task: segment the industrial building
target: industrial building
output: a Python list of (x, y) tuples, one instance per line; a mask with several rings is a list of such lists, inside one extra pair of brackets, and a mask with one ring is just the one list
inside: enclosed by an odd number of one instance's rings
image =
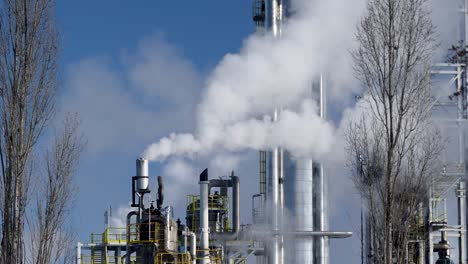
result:
[[(306, 157), (298, 157), (274, 145), (271, 151), (259, 151), (259, 193), (252, 196), (252, 207), (253, 223), (240, 227), (240, 178), (233, 173), (228, 179), (219, 179), (218, 175), (210, 176), (207, 169), (201, 172), (198, 183), (200, 191), (197, 195), (187, 194), (186, 215), (178, 219), (173, 214), (171, 205), (164, 205), (163, 177), (158, 177), (157, 205), (145, 204), (143, 197), (154, 190), (149, 190), (149, 176), (148, 161), (140, 158), (136, 163), (136, 174), (132, 179), (132, 205), (135, 209), (127, 214), (127, 226), (119, 228), (109, 227), (101, 234), (93, 235), (89, 243), (77, 243), (77, 263), (130, 263), (155, 264), (170, 263), (187, 264), (244, 263), (251, 258), (258, 264), (308, 263), (329, 264), (329, 239), (350, 237), (352, 232), (329, 230), (327, 203), (328, 188), (326, 163)], [(468, 117), (467, 104), (468, 100), (467, 81), (468, 71), (466, 53), (455, 51), (455, 56), (448, 61), (434, 65), (433, 76), (440, 81), (446, 80), (453, 93), (445, 97), (438, 97), (433, 109), (453, 107), (452, 115), (445, 119), (455, 127), (458, 150), (455, 158), (446, 158), (440, 173), (430, 184), (431, 190), (427, 203), (420, 206), (420, 216), (413, 225), (413, 231), (406, 247), (407, 263), (421, 264), (450, 263), (450, 250), (458, 250), (458, 263), (467, 264), (466, 199), (466, 171), (465, 124)], [(283, 22), (290, 16), (290, 0), (255, 0), (253, 4), (253, 18), (258, 34), (270, 34), (281, 39)], [(364, 208), (362, 219), (361, 239), (362, 245), (362, 263), (374, 263), (370, 233), (373, 227), (367, 224)], [(321, 77), (311, 83), (311, 90), (317, 99), (321, 118), (326, 119), (326, 88)], [(455, 193), (457, 203), (457, 225), (449, 225), (446, 201), (448, 196)], [(459, 49), (466, 50), (468, 14), (466, 0), (462, 16)], [(450, 237), (455, 237), (459, 243), (455, 245), (449, 243)], [(275, 119), (280, 109), (271, 114)], [(284, 223), (286, 218), (293, 222)]]

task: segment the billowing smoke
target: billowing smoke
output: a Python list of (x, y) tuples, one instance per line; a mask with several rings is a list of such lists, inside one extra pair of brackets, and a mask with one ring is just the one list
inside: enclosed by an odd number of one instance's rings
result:
[[(348, 98), (352, 92), (350, 79), (352, 81), (348, 52), (344, 47), (349, 45), (352, 41), (355, 22), (362, 9), (362, 1), (345, 4), (345, 1), (334, 0), (332, 1), (309, 1), (302, 3), (297, 14), (284, 25), (282, 37), (278, 38), (268, 35), (254, 35), (247, 39), (239, 53), (226, 55), (208, 78), (197, 113), (197, 130), (192, 134), (171, 134), (148, 147), (141, 156), (151, 160), (163, 160), (172, 155), (190, 157), (208, 155), (219, 150), (240, 151), (247, 149), (269, 149), (273, 147), (281, 147), (299, 156), (312, 156), (325, 154), (330, 151), (335, 131), (334, 127), (319, 117), (315, 98), (318, 96), (311, 91), (312, 81), (320, 78), (320, 73), (334, 72), (333, 86), (327, 88), (327, 92), (333, 97)], [(273, 117), (274, 109), (279, 109), (276, 122)], [(342, 31), (347, 28), (351, 30)]]

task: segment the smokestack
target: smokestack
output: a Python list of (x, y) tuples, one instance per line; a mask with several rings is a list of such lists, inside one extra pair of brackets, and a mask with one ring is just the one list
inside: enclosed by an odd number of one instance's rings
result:
[(158, 179), (158, 193), (157, 204), (157, 208), (159, 211), (163, 208), (162, 207), (164, 200), (164, 189), (163, 180), (162, 176), (158, 176), (157, 181)]
[(199, 181), (200, 189), (200, 234), (201, 232), (200, 241), (200, 248), (202, 254), (200, 264), (207, 264), (210, 262), (209, 253), (209, 220), (208, 209), (209, 211), (208, 204), (209, 187), (208, 174), (208, 169), (205, 169), (200, 175), (200, 183)]
[(148, 191), (149, 183), (149, 175), (148, 170), (149, 172), (148, 165), (148, 160), (141, 158), (140, 158), (136, 160), (136, 172), (137, 182), (136, 187), (138, 192), (144, 192)]

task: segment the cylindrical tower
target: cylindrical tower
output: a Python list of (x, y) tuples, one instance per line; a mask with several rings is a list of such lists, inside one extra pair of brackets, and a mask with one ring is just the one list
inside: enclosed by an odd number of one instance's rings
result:
[[(271, 153), (269, 153), (269, 166), (267, 181), (268, 186), (267, 199), (267, 204), (269, 208), (272, 231), (278, 231), (281, 225), (280, 220), (282, 217), (283, 212), (282, 208), (284, 196), (281, 192), (282, 192), (283, 175), (282, 170), (282, 150), (276, 146)], [(271, 32), (274, 37), (280, 37), (282, 32), (282, 24), (286, 14), (285, 9), (284, 0), (265, 0), (265, 27), (267, 32)], [(268, 254), (270, 264), (283, 264), (283, 243), (281, 235), (275, 235), (269, 247)], [(278, 109), (274, 109), (274, 121), (276, 121), (278, 113)]]
[(209, 253), (209, 218), (208, 209), (209, 211), (208, 204), (209, 185), (208, 176), (208, 169), (205, 169), (200, 175), (200, 183), (199, 181), (200, 189), (200, 250), (202, 250), (202, 254), (200, 264), (207, 264), (210, 262)]
[[(273, 231), (283, 230), (304, 231), (326, 231), (328, 227), (326, 204), (327, 187), (323, 164), (317, 163), (314, 176), (314, 163), (310, 157), (293, 157), (295, 153), (289, 153), (277, 147), (268, 153), (267, 188), (267, 201), (270, 223)], [(277, 234), (268, 248), (269, 263), (275, 264), (290, 263), (317, 263), (324, 264), (328, 263), (328, 237), (320, 237), (302, 236), (293, 238), (289, 238), (283, 243), (283, 236)], [(292, 1), (286, 0), (265, 0), (265, 29), (276, 37), (281, 37), (283, 30), (283, 24), (289, 15)], [(325, 120), (325, 95), (322, 78), (321, 77), (317, 85), (310, 88), (316, 90), (311, 93), (319, 95), (317, 102), (320, 106), (320, 115)], [(275, 109), (273, 120), (276, 120), (280, 109)], [(287, 245), (283, 251), (283, 244)]]
[(149, 171), (148, 160), (141, 158), (140, 158), (136, 160), (136, 169), (137, 183), (136, 185), (137, 191), (147, 191), (149, 186)]
[[(316, 221), (314, 225), (314, 230), (319, 231), (328, 231), (328, 213), (327, 209), (328, 189), (325, 166), (323, 162), (316, 163), (316, 168), (314, 178), (314, 194), (315, 198), (314, 213)], [(315, 238), (315, 263), (322, 264), (329, 264), (329, 238), (325, 236)], [(319, 92), (320, 117), (325, 120), (326, 118), (326, 97), (324, 84), (322, 75), (320, 75), (320, 79), (315, 88), (318, 88)]]
[[(306, 158), (295, 158), (289, 153), (285, 152), (284, 157), (285, 191), (285, 207), (287, 211), (284, 221), (284, 229), (293, 229), (290, 231), (313, 231), (313, 164), (312, 159)], [(313, 239), (311, 236), (288, 237), (284, 259), (286, 263), (313, 263), (313, 254), (314, 250)]]

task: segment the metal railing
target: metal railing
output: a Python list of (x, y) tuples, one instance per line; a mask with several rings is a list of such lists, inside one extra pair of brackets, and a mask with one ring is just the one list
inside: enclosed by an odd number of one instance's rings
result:
[[(225, 218), (221, 220), (220, 218), (223, 231), (231, 231), (228, 215), (230, 210), (229, 203), (229, 197), (227, 196), (217, 194), (213, 194), (208, 197), (209, 218), (211, 223), (212, 219), (217, 219), (219, 213), (223, 214)], [(199, 224), (199, 218), (200, 204), (199, 195), (187, 195), (188, 200), (186, 210), (187, 208), (187, 225), (193, 229), (198, 228)]]
[(105, 233), (92, 233), (91, 236), (91, 243), (96, 244), (122, 244), (126, 243), (126, 228), (106, 228), (104, 232)]
[[(120, 256), (110, 256), (103, 258), (105, 257), (99, 256), (99, 257), (91, 255), (92, 256), (86, 255), (81, 255), (81, 260), (80, 264), (124, 264), (125, 262), (126, 261), (122, 261), (122, 257)], [(143, 262), (140, 260), (139, 262), (136, 257), (137, 256), (131, 256), (130, 264), (137, 264)]]
[(189, 253), (158, 253), (156, 256), (155, 260), (155, 264), (191, 264), (192, 259)]
[[(210, 263), (213, 264), (222, 264), (221, 251), (220, 249), (210, 249), (209, 251), (209, 255)], [(206, 251), (207, 250), (197, 249), (196, 253), (196, 257), (197, 263), (201, 260), (204, 259), (204, 255)]]
[(164, 241), (164, 226), (161, 226), (158, 222), (149, 223), (133, 224), (127, 226), (127, 235), (129, 239), (129, 244), (150, 243), (157, 243), (162, 245)]

